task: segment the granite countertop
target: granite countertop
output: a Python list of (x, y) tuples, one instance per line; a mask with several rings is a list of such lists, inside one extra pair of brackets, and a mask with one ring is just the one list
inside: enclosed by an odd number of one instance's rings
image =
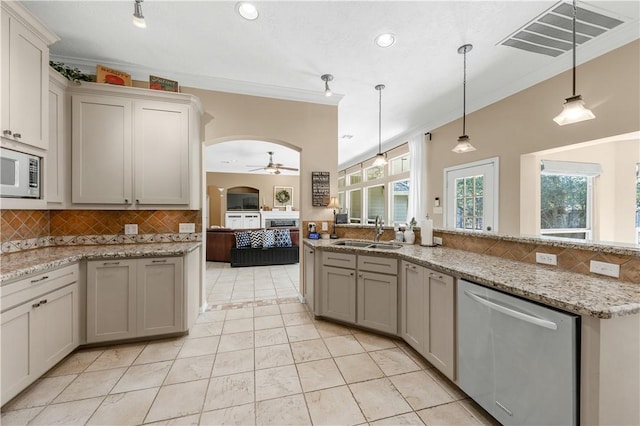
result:
[(112, 244), (106, 245), (67, 246), (60, 246), (43, 248), (7, 254), (0, 255), (0, 285), (34, 273), (38, 273), (86, 259), (122, 258), (139, 257), (180, 256), (192, 251), (200, 246), (202, 242), (180, 242), (176, 243)]
[(418, 245), (406, 245), (396, 250), (359, 248), (333, 245), (337, 240), (314, 240), (304, 239), (304, 244), (311, 247), (337, 252), (379, 255), (410, 261), (423, 266), (436, 269), (445, 273), (507, 292), (531, 300), (577, 314), (605, 319), (621, 316), (640, 314), (640, 285), (603, 277), (597, 277), (560, 270), (553, 267), (531, 264), (462, 250), (443, 247), (425, 247)]

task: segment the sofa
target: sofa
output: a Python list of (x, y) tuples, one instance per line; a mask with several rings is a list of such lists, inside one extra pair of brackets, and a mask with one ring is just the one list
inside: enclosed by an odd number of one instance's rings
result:
[[(207, 230), (206, 245), (206, 261), (228, 262), (232, 264), (231, 266), (255, 266), (262, 265), (295, 263), (299, 262), (299, 245), (300, 239), (298, 227), (288, 227), (292, 243), (292, 247), (252, 248), (246, 248), (236, 249), (236, 242), (235, 233), (245, 231), (255, 231), (255, 229), (246, 229), (212, 228)], [(268, 228), (271, 229), (285, 229), (283, 228)]]

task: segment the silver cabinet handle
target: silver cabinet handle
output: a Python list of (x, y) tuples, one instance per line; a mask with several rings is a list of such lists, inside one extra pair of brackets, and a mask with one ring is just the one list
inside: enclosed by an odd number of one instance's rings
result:
[(342, 261), (350, 262), (350, 259), (340, 258), (331, 257), (327, 257), (327, 259), (331, 260), (335, 260)]
[(3, 135), (7, 136), (11, 136), (12, 135), (12, 131), (8, 129), (4, 130), (3, 131)]
[(530, 323), (536, 325), (553, 330), (557, 330), (557, 324), (553, 322), (532, 316), (513, 309), (488, 300), (483, 297), (469, 291), (465, 290), (464, 294), (476, 301), (488, 307), (504, 314)]
[(19, 133), (14, 133), (13, 135), (14, 137), (19, 139), (20, 137), (21, 139), (21, 134)]
[(166, 259), (163, 259), (159, 260), (153, 260), (152, 263), (166, 263), (167, 261)]
[(348, 275), (353, 276), (354, 276), (354, 273), (352, 272)]
[(363, 277), (363, 274), (359, 274), (358, 277), (361, 278)]
[(114, 262), (103, 262), (103, 266), (115, 265), (119, 265), (121, 263), (118, 261)]
[(46, 299), (44, 299), (40, 301), (39, 304), (45, 304), (49, 301)]
[(140, 203), (139, 199), (136, 199), (136, 204), (140, 204)]
[(40, 303), (34, 303), (33, 305), (32, 303), (32, 308), (36, 308), (40, 306)]
[(35, 280), (31, 280), (32, 285), (33, 283), (37, 283), (48, 279), (50, 277), (48, 276), (44, 276), (40, 278)]
[(124, 202), (126, 204), (130, 203), (129, 202), (128, 199), (125, 199)]

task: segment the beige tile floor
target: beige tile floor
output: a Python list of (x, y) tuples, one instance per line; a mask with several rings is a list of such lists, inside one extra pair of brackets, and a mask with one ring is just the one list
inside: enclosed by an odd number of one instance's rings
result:
[(80, 350), (73, 353), (26, 390), (3, 407), (1, 421), (2, 425), (84, 425), (198, 425), (236, 424), (241, 425), (401, 425), (463, 425), (494, 424), (490, 418), (444, 377), (401, 341), (312, 318), (297, 300), (298, 265), (230, 269), (227, 264), (209, 263), (207, 277), (209, 310), (201, 315), (188, 336), (146, 342)]

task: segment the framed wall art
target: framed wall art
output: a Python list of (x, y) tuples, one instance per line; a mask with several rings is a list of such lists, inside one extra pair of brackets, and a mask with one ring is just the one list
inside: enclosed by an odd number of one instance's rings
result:
[(293, 188), (291, 187), (278, 186), (274, 186), (274, 207), (278, 208), (279, 207), (293, 206)]

